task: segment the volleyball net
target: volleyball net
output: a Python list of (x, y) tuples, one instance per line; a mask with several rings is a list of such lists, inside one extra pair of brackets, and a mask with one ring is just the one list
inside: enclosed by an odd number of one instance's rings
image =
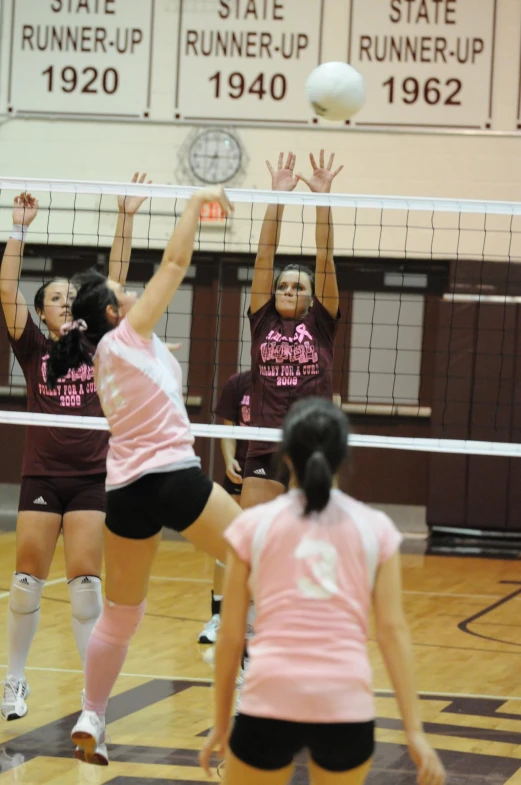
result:
[[(216, 402), (228, 377), (251, 366), (251, 340), (248, 314), (254, 265), (267, 204), (285, 205), (275, 263), (278, 270), (293, 262), (316, 266), (316, 207), (331, 207), (341, 315), (337, 332), (332, 372), (334, 400), (350, 415), (355, 427), (354, 446), (521, 457), (521, 432), (518, 417), (521, 371), (521, 203), (270, 191), (226, 189), (236, 211), (226, 219), (215, 203), (203, 207), (191, 267), (155, 332), (169, 344), (182, 344), (175, 350), (182, 367), (187, 406), (195, 436), (278, 441), (281, 433), (272, 429), (224, 426), (215, 415)], [(36, 290), (51, 277), (70, 277), (92, 266), (106, 274), (118, 215), (117, 196), (148, 196), (133, 220), (133, 248), (126, 286), (141, 291), (159, 264), (170, 234), (194, 188), (162, 185), (0, 178), (0, 242), (5, 243), (11, 233), (13, 202), (15, 195), (27, 192), (38, 198), (38, 214), (27, 232), (20, 287), (37, 325), (40, 319), (32, 306)], [(26, 394), (25, 379), (9, 345), (4, 324), (0, 344), (0, 422), (106, 429), (105, 420), (20, 411)]]

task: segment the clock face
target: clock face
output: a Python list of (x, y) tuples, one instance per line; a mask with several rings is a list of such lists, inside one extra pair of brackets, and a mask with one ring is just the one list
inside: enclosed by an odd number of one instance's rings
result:
[(236, 138), (228, 132), (216, 129), (202, 132), (193, 142), (188, 152), (189, 164), (193, 173), (200, 181), (210, 184), (219, 184), (228, 182), (237, 174), (241, 166), (242, 152), (240, 145)]

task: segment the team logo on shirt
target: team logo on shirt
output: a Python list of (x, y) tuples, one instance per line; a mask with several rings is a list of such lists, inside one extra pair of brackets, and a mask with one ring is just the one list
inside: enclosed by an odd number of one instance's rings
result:
[(313, 336), (308, 330), (305, 324), (298, 324), (292, 337), (285, 336), (277, 330), (270, 330), (260, 348), (261, 358), (263, 365), (259, 365), (259, 375), (265, 377), (277, 377), (276, 386), (296, 386), (300, 378), (304, 377), (315, 376), (319, 374), (318, 353)]
[(96, 386), (94, 380), (94, 368), (85, 364), (74, 370), (69, 370), (65, 377), (59, 378), (55, 389), (51, 389), (47, 387), (47, 361), (50, 354), (42, 355), (41, 364), (41, 375), (43, 382), (38, 384), (38, 388), (40, 395), (59, 398), (59, 405), (65, 407), (82, 407), (85, 403), (85, 395), (96, 393)]
[(296, 327), (293, 337), (285, 336), (277, 330), (272, 330), (267, 334), (265, 342), (260, 347), (262, 362), (267, 362), (286, 363), (284, 362), (304, 364), (318, 362), (318, 353), (316, 349), (313, 336), (307, 329), (305, 324), (301, 324)]

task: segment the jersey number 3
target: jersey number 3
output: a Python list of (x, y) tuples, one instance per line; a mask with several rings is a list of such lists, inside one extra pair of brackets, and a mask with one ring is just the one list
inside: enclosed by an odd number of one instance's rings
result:
[(338, 556), (336, 548), (328, 541), (307, 537), (302, 540), (294, 552), (295, 559), (304, 561), (307, 575), (301, 575), (298, 579), (298, 587), (302, 595), (311, 599), (326, 599), (338, 593), (337, 572), (337, 562)]

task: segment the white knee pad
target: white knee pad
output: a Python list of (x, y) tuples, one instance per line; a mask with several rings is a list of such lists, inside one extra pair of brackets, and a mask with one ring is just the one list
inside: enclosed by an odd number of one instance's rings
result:
[(14, 572), (12, 579), (9, 600), (9, 608), (14, 613), (25, 615), (34, 613), (39, 610), (41, 598), (45, 582), (28, 574)]
[(68, 582), (68, 588), (72, 611), (72, 616), (79, 621), (84, 622), (97, 619), (101, 613), (102, 607), (101, 579), (95, 576), (79, 576)]

